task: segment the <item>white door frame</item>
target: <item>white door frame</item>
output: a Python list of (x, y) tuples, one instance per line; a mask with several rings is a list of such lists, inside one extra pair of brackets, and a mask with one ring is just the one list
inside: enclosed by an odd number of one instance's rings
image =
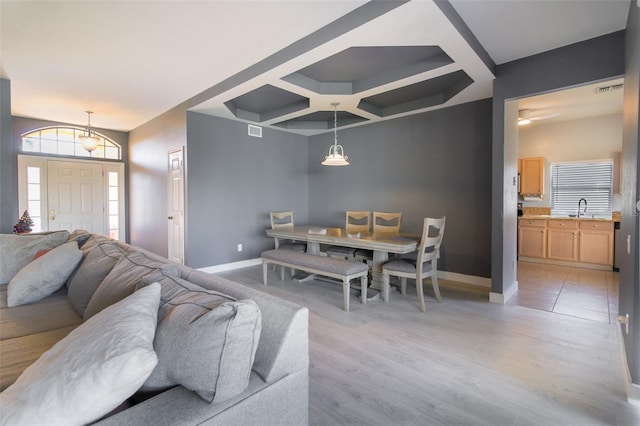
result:
[(107, 178), (109, 172), (114, 172), (118, 173), (118, 215), (119, 239), (124, 241), (125, 237), (125, 228), (126, 224), (125, 215), (125, 181), (124, 162), (105, 161), (78, 159), (63, 157), (51, 157), (43, 156), (18, 154), (18, 197), (19, 215), (28, 206), (27, 193), (27, 167), (37, 167), (40, 171), (40, 210), (39, 214), (42, 219), (42, 231), (48, 231), (48, 220), (44, 220), (47, 216), (49, 209), (47, 197), (48, 187), (48, 161), (58, 161), (84, 163), (98, 164), (102, 165), (104, 194), (103, 200), (104, 212), (103, 220), (105, 232), (108, 236), (109, 227), (108, 220), (109, 194), (109, 190)]
[[(185, 264), (185, 210), (186, 188), (185, 177), (184, 146), (168, 149), (167, 160), (167, 252), (167, 257), (176, 263)], [(176, 175), (179, 181), (176, 186)], [(177, 160), (177, 165), (173, 162)], [(176, 189), (179, 193), (175, 194)]]

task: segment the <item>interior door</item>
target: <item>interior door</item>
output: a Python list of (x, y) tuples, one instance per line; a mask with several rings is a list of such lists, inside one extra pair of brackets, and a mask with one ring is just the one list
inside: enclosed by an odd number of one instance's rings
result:
[(96, 233), (105, 234), (104, 201), (103, 165), (98, 164), (78, 162), (48, 161), (48, 215), (48, 230), (65, 230), (72, 231), (76, 229), (82, 229)]
[(168, 180), (168, 258), (173, 261), (180, 264), (184, 264), (184, 176), (183, 147), (169, 151), (169, 162)]

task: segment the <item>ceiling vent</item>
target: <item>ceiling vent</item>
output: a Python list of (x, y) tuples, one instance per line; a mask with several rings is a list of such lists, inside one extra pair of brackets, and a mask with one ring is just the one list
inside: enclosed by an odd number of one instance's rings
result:
[(249, 124), (248, 127), (248, 135), (255, 137), (262, 138), (262, 127)]
[(596, 93), (607, 93), (620, 90), (623, 88), (623, 84), (621, 83), (619, 84), (618, 84), (607, 86), (598, 87), (595, 89)]

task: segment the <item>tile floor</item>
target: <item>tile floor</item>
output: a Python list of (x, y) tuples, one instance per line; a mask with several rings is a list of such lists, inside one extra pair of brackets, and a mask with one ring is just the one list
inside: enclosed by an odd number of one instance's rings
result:
[(517, 293), (510, 299), (508, 303), (596, 321), (612, 323), (616, 321), (618, 313), (618, 301), (619, 281), (617, 272), (586, 269), (526, 262), (519, 261), (518, 266), (518, 278), (519, 288)]

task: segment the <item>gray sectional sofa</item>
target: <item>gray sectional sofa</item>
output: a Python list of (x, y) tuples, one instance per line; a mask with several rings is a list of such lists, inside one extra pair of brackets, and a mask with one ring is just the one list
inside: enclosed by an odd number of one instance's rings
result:
[[(0, 285), (0, 391), (12, 385), (24, 370), (49, 349), (101, 309), (117, 301), (109, 291), (121, 285), (121, 281), (136, 275), (126, 271), (108, 275), (117, 267), (123, 268), (121, 259), (105, 264), (96, 252), (101, 247), (100, 256), (108, 252), (103, 248), (116, 246), (129, 259), (146, 259), (156, 275), (136, 276), (136, 290), (152, 282), (160, 282), (162, 289), (158, 322), (175, 314), (176, 300), (181, 297), (189, 304), (196, 297), (222, 294), (236, 301), (248, 301), (259, 309), (258, 326), (253, 329), (256, 346), (252, 350), (247, 380), (238, 382), (234, 377), (227, 378), (224, 371), (215, 371), (217, 383), (212, 392), (197, 392), (179, 384), (155, 390), (152, 386), (128, 399), (118, 408), (96, 422), (101, 425), (308, 425), (308, 309), (228, 280), (172, 263), (166, 259), (140, 248), (111, 240), (99, 235), (74, 232), (71, 236), (65, 236), (65, 241), (76, 241), (83, 255), (74, 273), (76, 282), (81, 281), (94, 268), (103, 268), (99, 275), (107, 275), (101, 283), (94, 283), (88, 294), (78, 294), (77, 288), (67, 287), (74, 278), (73, 274), (61, 289), (41, 300), (8, 308), (7, 285)], [(159, 324), (153, 345), (160, 359), (152, 375), (156, 374), (168, 350), (173, 358), (189, 360), (199, 349), (185, 347), (177, 328), (164, 327), (163, 343), (159, 341)], [(227, 359), (209, 360), (204, 357), (191, 358), (198, 364), (196, 374), (179, 383), (190, 383), (206, 379), (210, 362), (212, 369), (233, 367), (234, 358), (239, 363), (248, 362), (229, 350)], [(27, 248), (23, 255), (31, 259), (38, 247)], [(0, 244), (5, 254), (12, 249), (5, 238)], [(6, 272), (9, 267), (0, 261), (0, 269)], [(224, 380), (232, 381), (234, 385), (225, 387)], [(164, 298), (172, 300), (163, 305)], [(198, 331), (209, 335), (207, 329)]]

